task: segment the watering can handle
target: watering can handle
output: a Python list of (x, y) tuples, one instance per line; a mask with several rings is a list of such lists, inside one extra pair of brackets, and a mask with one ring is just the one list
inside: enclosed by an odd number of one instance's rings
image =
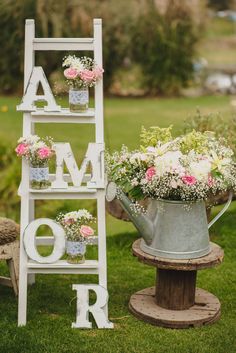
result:
[(230, 205), (233, 197), (233, 191), (230, 191), (227, 203), (225, 205), (222, 210), (218, 213), (216, 217), (211, 220), (211, 221), (208, 225), (208, 229), (224, 214)]

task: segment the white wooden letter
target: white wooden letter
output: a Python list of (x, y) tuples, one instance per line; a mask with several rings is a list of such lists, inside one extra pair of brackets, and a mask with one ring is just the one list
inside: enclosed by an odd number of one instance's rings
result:
[[(93, 285), (91, 284), (87, 285), (83, 285), (73, 284), (72, 289), (77, 291), (77, 313), (76, 322), (72, 324), (72, 328), (92, 328), (92, 324), (89, 320), (89, 312), (92, 314), (96, 322), (98, 328), (112, 328), (115, 326), (108, 319), (105, 313), (105, 307), (108, 301), (108, 291), (103, 287), (99, 285)], [(94, 305), (89, 306), (89, 290), (92, 290), (96, 293), (97, 299)]]
[(104, 188), (104, 170), (102, 154), (104, 151), (104, 143), (89, 143), (85, 156), (80, 168), (79, 170), (69, 143), (55, 143), (53, 147), (55, 151), (56, 155), (56, 179), (52, 183), (51, 188), (68, 188), (68, 184), (63, 178), (63, 173), (64, 161), (71, 176), (72, 183), (75, 187), (79, 187), (82, 183), (88, 164), (91, 163), (91, 167), (92, 171), (91, 180), (87, 184), (87, 188)]
[[(31, 222), (26, 228), (24, 232), (24, 246), (27, 254), (31, 259), (40, 263), (51, 263), (55, 262), (60, 259), (63, 255), (65, 251), (65, 233), (63, 228), (59, 224), (54, 221), (50, 219), (44, 218), (40, 218), (42, 219), (37, 219)], [(37, 250), (36, 243), (36, 235), (37, 229), (42, 225), (48, 225), (52, 229), (54, 237), (54, 248), (52, 253), (48, 256), (44, 257), (39, 254)]]
[[(46, 77), (42, 67), (34, 67), (26, 88), (21, 104), (17, 108), (18, 111), (35, 111), (36, 107), (34, 103), (38, 101), (47, 101), (47, 106), (43, 108), (46, 111), (60, 111), (61, 109), (59, 105), (57, 105)], [(37, 91), (40, 83), (41, 83), (44, 93), (43, 95), (37, 95)]]

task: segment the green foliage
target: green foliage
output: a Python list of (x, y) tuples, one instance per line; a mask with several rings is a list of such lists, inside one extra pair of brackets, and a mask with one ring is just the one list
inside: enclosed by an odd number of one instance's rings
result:
[(140, 14), (134, 34), (133, 39), (134, 44), (133, 48), (134, 58), (141, 65), (144, 76), (144, 84), (148, 93), (171, 94), (178, 93), (180, 88), (187, 85), (193, 76), (193, 61), (195, 54), (195, 46), (199, 38), (199, 28), (198, 33), (191, 18), (190, 12), (184, 4), (171, 0), (164, 15), (160, 15), (155, 6), (154, 2), (149, 2), (149, 8), (145, 14)]
[(24, 42), (24, 22), (25, 18), (33, 18), (35, 13), (35, 2), (31, 0), (27, 0), (23, 1), (19, 0), (2, 0), (0, 8), (0, 23), (1, 27), (0, 44), (2, 54), (0, 57), (0, 91), (8, 93), (11, 92), (16, 91), (19, 86), (19, 84), (23, 79), (23, 64)]
[(188, 133), (181, 138), (180, 147), (180, 149), (182, 153), (188, 153), (192, 150), (193, 150), (198, 153), (202, 153), (204, 154), (207, 150), (208, 152), (209, 137), (210, 139), (211, 135), (209, 132), (201, 132), (193, 130), (192, 131)]
[(142, 125), (140, 136), (140, 141), (142, 146), (144, 147), (153, 146), (153, 147), (157, 146), (158, 142), (165, 143), (169, 142), (172, 138), (171, 129), (172, 131), (172, 125), (171, 125), (167, 128), (161, 128), (157, 126), (150, 127), (148, 130), (143, 126)]
[(218, 113), (204, 114), (198, 109), (194, 115), (187, 120), (186, 119), (184, 130), (186, 132), (190, 132), (193, 128), (197, 131), (204, 132), (210, 131), (214, 132), (217, 138), (224, 138), (227, 142), (227, 143), (231, 148), (234, 152), (236, 157), (236, 117), (232, 116), (226, 119), (222, 115)]
[(9, 144), (10, 143), (1, 139), (0, 142), (0, 201), (1, 199), (0, 206), (0, 214), (1, 214), (7, 217), (14, 217), (15, 219), (19, 217), (19, 209), (20, 203), (19, 205), (20, 200), (17, 194), (17, 190), (19, 186), (21, 177), (20, 176), (20, 161), (18, 161), (14, 152), (13, 145)]
[[(135, 1), (132, 1), (128, 4), (123, 2), (119, 3), (114, 0), (104, 0), (101, 2), (94, 0), (87, 1), (81, 0), (79, 4), (71, 0), (66, 1), (62, 0), (55, 1), (49, 0), (28, 0), (24, 1), (18, 0), (2, 0), (0, 8), (0, 20), (1, 30), (0, 43), (3, 54), (0, 58), (0, 91), (5, 93), (16, 91), (22, 83), (23, 78), (24, 24), (25, 19), (30, 18), (34, 18), (36, 22), (36, 36), (51, 37), (91, 37), (93, 32), (92, 22), (93, 18), (98, 17), (103, 18), (103, 47), (105, 75), (104, 76), (104, 83), (105, 89), (108, 89), (112, 83), (114, 75), (117, 69), (121, 67), (124, 59), (129, 53), (130, 33), (133, 22), (132, 8)], [(53, 80), (54, 74), (57, 70), (62, 72), (61, 63), (63, 57), (66, 53), (52, 52), (37, 53), (37, 64), (43, 66), (47, 76)]]
[[(24, 30), (24, 19), (33, 17), (36, 21), (36, 37), (90, 37), (92, 33), (92, 19), (100, 16), (103, 20), (103, 45), (104, 67), (105, 71), (104, 80), (105, 89), (109, 90), (114, 80), (115, 73), (127, 62), (139, 63), (143, 71), (147, 93), (176, 93), (182, 86), (187, 84), (192, 74), (192, 62), (194, 55), (194, 49), (198, 36), (195, 32), (193, 22), (188, 10), (182, 5), (172, 6), (172, 0), (165, 15), (161, 15), (157, 12), (156, 7), (134, 0), (127, 1), (105, 0), (101, 1), (93, 0), (81, 0), (78, 4), (73, 0), (64, 1), (42, 0), (2, 0), (0, 8), (0, 20), (1, 30), (0, 43), (3, 54), (0, 58), (0, 91), (5, 93), (16, 91), (22, 83), (23, 75)], [(60, 91), (60, 81), (63, 77), (56, 72), (62, 73), (61, 62), (63, 57), (66, 53), (52, 51), (48, 52), (38, 53), (36, 63), (43, 67), (52, 84)]]

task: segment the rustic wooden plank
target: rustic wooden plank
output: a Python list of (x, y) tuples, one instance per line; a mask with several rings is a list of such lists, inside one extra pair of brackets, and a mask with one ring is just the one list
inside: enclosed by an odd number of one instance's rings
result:
[(146, 253), (140, 249), (140, 245), (141, 239), (137, 239), (133, 244), (132, 249), (134, 256), (138, 257), (139, 261), (145, 264), (160, 268), (161, 269), (169, 269), (185, 271), (193, 271), (213, 267), (222, 263), (224, 255), (224, 252), (222, 248), (216, 244), (211, 242), (211, 252), (207, 255), (200, 258), (194, 259), (180, 259), (182, 260), (174, 259), (169, 259), (158, 257), (153, 256)]
[(172, 310), (182, 310), (187, 309), (194, 305), (195, 299), (196, 279), (197, 271), (179, 271), (162, 269), (158, 269), (157, 273), (156, 292), (156, 301), (158, 305), (164, 308)]
[(161, 307), (156, 304), (155, 295), (155, 287), (151, 287), (142, 290), (132, 295), (129, 304), (129, 309), (137, 318), (155, 325), (170, 328), (184, 328), (197, 327), (213, 323), (220, 318), (220, 308), (221, 306), (219, 300), (212, 294), (202, 289), (196, 288), (196, 301), (194, 305), (188, 309), (184, 310), (169, 310)]
[(0, 246), (0, 260), (6, 260), (9, 270), (10, 274), (10, 278), (4, 277), (0, 277), (0, 282), (1, 284), (6, 286), (13, 287), (16, 296), (17, 294), (18, 296), (18, 289), (19, 269), (19, 241), (14, 241), (14, 242), (7, 244), (3, 246)]

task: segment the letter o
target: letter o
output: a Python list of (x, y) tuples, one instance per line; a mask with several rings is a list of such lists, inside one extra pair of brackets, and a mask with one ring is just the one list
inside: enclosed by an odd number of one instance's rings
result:
[[(65, 232), (63, 228), (59, 224), (52, 220), (47, 218), (41, 218), (33, 221), (27, 226), (24, 232), (24, 246), (27, 254), (29, 258), (39, 263), (53, 263), (60, 259), (63, 255), (65, 251)], [(41, 225), (46, 225), (50, 227), (53, 233), (54, 237), (54, 245), (53, 252), (48, 256), (42, 256), (38, 253), (36, 245), (36, 240), (35, 238), (37, 230)]]

